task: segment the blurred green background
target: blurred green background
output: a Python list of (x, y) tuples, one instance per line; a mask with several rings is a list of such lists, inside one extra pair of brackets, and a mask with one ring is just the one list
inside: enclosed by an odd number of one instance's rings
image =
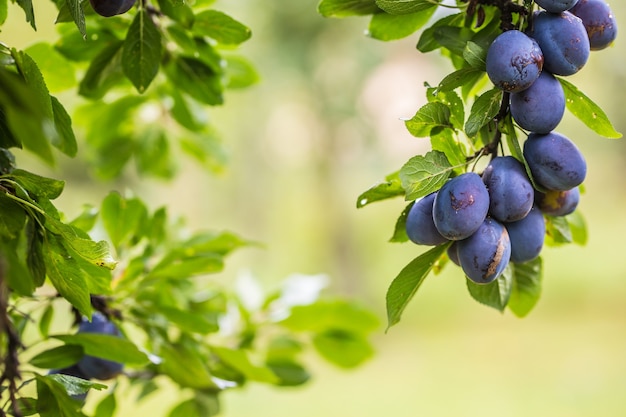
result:
[[(168, 204), (173, 214), (187, 217), (190, 229), (229, 229), (265, 243), (266, 249), (249, 249), (235, 255), (215, 281), (227, 284), (248, 269), (270, 290), (291, 273), (328, 274), (332, 283), (327, 293), (348, 295), (372, 307), (381, 316), (381, 328), (374, 341), (377, 352), (375, 358), (357, 370), (347, 372), (310, 358), (315, 379), (299, 389), (281, 389), (255, 385), (226, 393), (222, 399), (225, 417), (352, 416), (577, 417), (588, 416), (621, 417), (626, 415), (626, 220), (625, 141), (600, 138), (568, 114), (558, 129), (578, 143), (588, 160), (586, 191), (579, 207), (589, 226), (588, 245), (544, 249), (544, 292), (535, 310), (525, 320), (481, 306), (469, 298), (461, 271), (454, 267), (427, 279), (398, 325), (384, 334), (384, 297), (387, 286), (402, 267), (423, 250), (415, 245), (386, 243), (404, 203), (400, 198), (356, 210), (357, 195), (414, 156), (429, 149), (427, 140), (412, 138), (399, 118), (411, 116), (425, 101), (423, 83), (437, 84), (452, 68), (438, 53), (422, 55), (414, 48), (420, 34), (387, 45), (364, 36), (368, 19), (327, 20), (316, 14), (317, 0), (286, 2), (254, 0), (220, 1), (215, 5), (251, 26), (253, 37), (241, 50), (256, 64), (263, 81), (252, 89), (228, 94), (226, 107), (210, 110), (210, 117), (221, 132), (230, 157), (227, 171), (216, 177), (183, 160), (180, 174), (173, 184), (141, 179), (130, 171), (123, 182), (96, 187), (82, 169), (82, 163), (66, 159), (49, 174), (68, 181), (58, 205), (69, 215), (78, 213), (83, 202), (97, 204), (110, 189), (129, 189), (157, 205)], [(593, 53), (587, 67), (570, 79), (605, 110), (619, 131), (626, 132), (626, 46), (620, 36), (613, 48)], [(12, 6), (0, 40), (10, 46), (25, 47), (38, 40), (55, 38), (51, 3), (36, 4), (39, 32), (33, 32), (23, 20), (23, 12)], [(124, 416), (160, 415), (175, 399), (163, 394), (140, 405), (124, 404)], [(626, 28), (626, 4), (614, 1), (611, 5), (621, 28)], [(27, 155), (18, 155), (20, 166), (37, 164)]]

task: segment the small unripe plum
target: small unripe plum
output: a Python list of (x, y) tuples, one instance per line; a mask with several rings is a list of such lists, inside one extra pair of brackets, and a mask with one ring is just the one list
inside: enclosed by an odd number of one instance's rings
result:
[(544, 58), (541, 50), (536, 41), (518, 30), (509, 30), (499, 35), (489, 47), (486, 59), (486, 71), (491, 81), (499, 88), (505, 91), (512, 92), (522, 91), (532, 85), (542, 70)]
[(95, 12), (100, 15), (105, 17), (109, 17), (126, 13), (131, 7), (135, 4), (136, 0), (90, 0), (90, 3)]
[(529, 35), (536, 40), (544, 54), (544, 69), (554, 74), (567, 76), (578, 72), (587, 62), (590, 52), (590, 47), (588, 35), (581, 19), (567, 11), (557, 14), (542, 11), (534, 14), (533, 27)]
[(558, 191), (552, 190), (545, 193), (536, 192), (536, 202), (537, 206), (543, 213), (554, 216), (565, 216), (574, 212), (578, 205), (580, 198), (580, 192), (578, 187), (564, 191)]
[(566, 105), (564, 92), (560, 82), (551, 74), (544, 70), (534, 83), (527, 89), (518, 93), (511, 94), (510, 101), (510, 109), (512, 117), (519, 126), (526, 130), (539, 133), (548, 133), (558, 126), (564, 114)]
[(523, 153), (535, 181), (545, 189), (562, 191), (571, 189), (581, 184), (585, 179), (587, 167), (585, 159), (576, 145), (565, 136), (555, 132), (544, 135), (531, 133), (524, 144)]
[(489, 207), (489, 195), (486, 187), (478, 174), (471, 172), (460, 175), (446, 182), (438, 192), (433, 203), (433, 216), (436, 228), (442, 236), (450, 240), (460, 240), (469, 237), (481, 226), (487, 214)]
[(448, 241), (438, 231), (434, 223), (433, 216), (433, 202), (437, 193), (432, 193), (415, 202), (408, 212), (406, 220), (406, 232), (410, 240), (415, 243), (421, 245), (438, 245)]
[(531, 209), (534, 201), (534, 190), (523, 165), (512, 156), (495, 157), (485, 169), (482, 177), (489, 193), (490, 203), (489, 212), (491, 216), (502, 222), (510, 222), (519, 220), (525, 217)]
[(458, 257), (462, 268), (466, 275), (473, 281), (480, 284), (486, 284), (492, 282), (502, 273), (509, 262), (511, 253), (511, 245), (507, 230), (503, 225), (494, 219), (490, 218), (486, 218), (477, 231), (468, 238), (458, 242)]
[(603, 0), (581, 0), (569, 11), (581, 19), (586, 29), (589, 38), (591, 50), (601, 50), (611, 45), (617, 36), (617, 22), (608, 4)]
[(533, 207), (526, 217), (518, 221), (505, 224), (511, 243), (511, 261), (515, 263), (523, 263), (535, 259), (540, 253), (544, 243), (546, 227), (543, 215), (539, 208)]
[(567, 10), (571, 9), (579, 0), (534, 0), (538, 5), (547, 11), (553, 13), (560, 13)]
[[(84, 355), (76, 365), (82, 374), (86, 375), (89, 378), (94, 378), (100, 380), (105, 380), (113, 378), (122, 372), (123, 368), (123, 364), (118, 362), (96, 357), (89, 355)], [(96, 311), (92, 316), (91, 322), (84, 318), (79, 325), (78, 333), (95, 333), (115, 336), (120, 337), (121, 333), (115, 324), (108, 320), (105, 316)]]

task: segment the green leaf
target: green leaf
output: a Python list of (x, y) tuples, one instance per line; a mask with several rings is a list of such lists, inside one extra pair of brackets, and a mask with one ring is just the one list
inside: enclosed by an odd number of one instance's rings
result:
[(467, 28), (463, 27), (440, 26), (435, 28), (433, 34), (435, 41), (452, 52), (454, 54), (463, 57), (463, 56), (467, 43), (472, 39), (474, 32)]
[(483, 304), (496, 309), (502, 312), (506, 307), (512, 291), (512, 281), (513, 281), (511, 268), (507, 267), (503, 273), (495, 280), (488, 284), (478, 284), (470, 279), (466, 279), (468, 289), (471, 296), (477, 301)]
[(58, 369), (65, 368), (77, 363), (83, 356), (84, 352), (82, 347), (75, 345), (62, 345), (40, 353), (31, 359), (29, 363), (35, 367), (47, 369)]
[(82, 379), (65, 375), (58, 375), (58, 374), (43, 376), (35, 374), (37, 384), (37, 402), (36, 407), (37, 411), (41, 417), (87, 417), (79, 410), (83, 405), (72, 399), (69, 395), (81, 395), (88, 391), (91, 387), (104, 386), (100, 384), (94, 384)]
[(438, 102), (430, 102), (421, 107), (413, 117), (405, 122), (406, 127), (411, 134), (416, 137), (425, 137), (429, 136), (432, 129), (436, 127), (453, 127), (450, 118), (451, 113), (449, 108), (445, 104)]
[(54, 316), (54, 308), (51, 302), (46, 307), (38, 322), (39, 331), (42, 337), (47, 339), (49, 333), (50, 325)]
[(226, 84), (227, 88), (235, 89), (246, 88), (257, 83), (259, 81), (260, 77), (258, 73), (250, 61), (241, 56), (228, 55), (224, 58), (226, 63), (225, 74), (227, 79)]
[(480, 96), (474, 101), (467, 121), (465, 127), (466, 134), (471, 137), (476, 136), (482, 127), (488, 124), (499, 113), (503, 93), (501, 89), (493, 88)]
[(86, 29), (85, 17), (83, 7), (81, 7), (81, 0), (65, 0), (65, 3), (68, 7), (75, 24), (83, 38), (85, 39), (87, 34)]
[(77, 144), (71, 124), (71, 118), (63, 106), (56, 97), (51, 96), (54, 120), (57, 136), (53, 138), (52, 143), (55, 147), (68, 156), (72, 157), (76, 156), (77, 150)]
[(569, 111), (591, 129), (595, 132), (607, 138), (621, 138), (622, 134), (616, 131), (607, 116), (601, 108), (575, 86), (562, 78), (558, 78), (564, 90), (566, 101), (566, 106)]
[(158, 313), (163, 314), (168, 321), (176, 325), (180, 330), (192, 333), (205, 334), (216, 332), (219, 328), (213, 318), (205, 314), (200, 314), (194, 311), (188, 311), (172, 307), (162, 305), (158, 305)]
[(508, 303), (509, 309), (518, 317), (525, 317), (534, 307), (538, 301), (541, 295), (542, 273), (542, 259), (539, 257), (531, 261), (520, 264), (512, 264), (513, 274), (513, 280), (511, 294)]
[(405, 192), (403, 188), (397, 171), (395, 173), (388, 175), (383, 182), (376, 184), (360, 195), (357, 199), (356, 207), (361, 208), (371, 203), (399, 196), (404, 195)]
[(9, 239), (17, 239), (24, 227), (26, 219), (26, 213), (21, 205), (13, 199), (8, 197), (9, 193), (3, 190), (0, 193), (0, 236), (3, 241)]
[(196, 35), (209, 37), (224, 45), (238, 45), (248, 40), (251, 36), (251, 32), (249, 28), (226, 14), (217, 10), (209, 9), (196, 14), (192, 28), (192, 32)]
[(418, 155), (410, 159), (400, 170), (399, 177), (406, 192), (405, 200), (415, 200), (439, 189), (444, 184), (451, 174), (454, 168), (451, 166), (444, 153), (437, 151), (430, 151), (423, 156)]
[(197, 391), (193, 398), (184, 401), (180, 403), (173, 409), (169, 412), (168, 417), (210, 417), (220, 415), (220, 409), (219, 400), (217, 395), (209, 392), (205, 392)]
[(148, 13), (145, 9), (138, 12), (129, 28), (124, 42), (121, 59), (122, 67), (125, 75), (133, 84), (139, 93), (144, 93), (158, 72), (161, 58), (161, 34)]
[(359, 335), (339, 330), (329, 330), (316, 334), (313, 338), (313, 344), (317, 351), (327, 360), (334, 364), (344, 368), (353, 368), (360, 365), (374, 354), (372, 346), (366, 339)]
[(409, 210), (413, 206), (414, 202), (409, 203), (401, 213), (396, 222), (393, 235), (390, 239), (390, 242), (397, 243), (401, 243), (406, 242), (409, 240), (408, 236), (406, 232), (406, 222)]
[(425, 279), (441, 256), (445, 253), (450, 243), (446, 243), (435, 247), (424, 253), (416, 258), (404, 267), (398, 275), (392, 282), (386, 294), (386, 302), (388, 321), (387, 330), (400, 321), (403, 312)]
[(180, 1), (164, 0), (158, 0), (159, 8), (160, 12), (169, 17), (173, 20), (180, 23), (183, 28), (189, 29), (193, 24), (195, 16), (191, 7), (188, 3)]
[(394, 15), (386, 13), (378, 13), (373, 15), (370, 21), (367, 33), (372, 38), (384, 41), (390, 41), (400, 39), (411, 35), (425, 25), (437, 9), (433, 7), (427, 11), (402, 15)]
[(52, 335), (51, 337), (62, 341), (67, 345), (76, 345), (81, 346), (85, 354), (92, 356), (126, 364), (137, 365), (145, 365), (150, 362), (148, 356), (137, 348), (133, 343), (126, 339), (121, 337), (106, 334), (92, 333), (80, 333), (72, 335)]
[(16, 0), (16, 2), (24, 11), (26, 18), (26, 20), (31, 26), (35, 31), (37, 30), (35, 20), (34, 10), (33, 7), (32, 0)]
[(443, 152), (452, 166), (461, 166), (467, 163), (466, 156), (462, 146), (455, 137), (452, 129), (447, 128), (443, 129), (434, 129), (431, 133), (431, 150)]
[[(429, 88), (427, 95), (429, 102), (439, 102), (444, 104), (450, 109), (450, 121), (455, 129), (463, 130), (465, 115), (464, 103), (460, 96), (454, 91), (441, 91), (437, 89)], [(445, 130), (447, 129), (441, 128), (438, 130)]]
[(295, 361), (284, 359), (277, 359), (273, 360), (268, 360), (267, 365), (269, 368), (280, 380), (276, 385), (285, 386), (298, 386), (307, 382), (311, 377), (310, 373), (301, 365)]
[(463, 57), (468, 64), (473, 68), (480, 69), (478, 70), (484, 71), (486, 67), (486, 63), (487, 49), (476, 43), (472, 41), (468, 41), (465, 46), (463, 53)]
[(122, 66), (122, 48), (124, 44), (122, 41), (114, 41), (101, 50), (101, 52), (92, 59), (91, 63), (79, 85), (79, 94), (85, 97), (93, 99), (101, 99), (109, 89), (121, 82), (123, 73)]
[(482, 70), (475, 68), (468, 67), (470, 68), (463, 68), (452, 73), (446, 76), (439, 84), (436, 91), (446, 92), (444, 91), (450, 91), (462, 86), (469, 84), (475, 84), (478, 78), (481, 78), (485, 74)]
[(29, 271), (21, 260), (13, 247), (7, 242), (2, 242), (0, 245), (0, 267), (7, 283), (9, 289), (24, 297), (31, 297), (35, 289), (35, 283), (33, 278)]
[(4, 24), (6, 20), (8, 13), (8, 0), (0, 0), (0, 25)]
[(375, 0), (321, 0), (318, 6), (318, 12), (325, 17), (335, 17), (339, 18), (343, 17), (359, 15), (367, 15), (379, 12), (380, 10), (376, 4)]
[(438, 4), (437, 0), (376, 0), (376, 4), (387, 13), (398, 15), (421, 12), (433, 8), (433, 9), (437, 8)]
[(74, 88), (76, 81), (74, 68), (70, 62), (66, 59), (55, 49), (49, 43), (42, 42), (29, 46), (25, 51), (37, 64), (46, 82), (47, 87), (51, 91), (62, 91)]
[(458, 13), (444, 17), (436, 22), (430, 27), (424, 30), (416, 46), (419, 51), (425, 53), (438, 49), (442, 46), (435, 38), (435, 32), (438, 28), (446, 26), (451, 27), (456, 27), (464, 24), (465, 17), (465, 13)]
[(351, 333), (366, 334), (376, 329), (379, 324), (377, 317), (369, 310), (358, 304), (343, 300), (335, 301), (319, 301), (312, 304), (295, 306), (291, 310), (290, 316), (280, 322), (281, 325), (293, 331), (299, 332), (302, 331), (321, 332), (332, 329), (345, 331)]
[(200, 390), (206, 389), (208, 390), (217, 388), (206, 365), (206, 360), (200, 356), (197, 350), (188, 347), (181, 343), (173, 345), (163, 345), (159, 354), (163, 361), (158, 365), (159, 371), (168, 376), (175, 382), (182, 386)]
[(63, 190), (65, 185), (64, 181), (48, 178), (26, 171), (19, 169), (15, 169), (8, 177), (12, 179), (19, 184), (32, 196), (38, 199), (43, 198), (52, 200), (60, 196)]
[(587, 228), (585, 220), (583, 216), (578, 209), (572, 213), (566, 216), (570, 229), (572, 236), (573, 243), (575, 243), (582, 246), (586, 245), (588, 237)]
[(573, 238), (570, 226), (566, 217), (558, 217), (546, 215), (545, 217), (546, 221), (546, 244), (551, 245), (556, 245), (569, 243), (573, 242)]
[(146, 221), (148, 213), (146, 206), (138, 198), (123, 198), (118, 192), (111, 192), (106, 196), (102, 202), (100, 213), (104, 227), (111, 241), (115, 247), (119, 247), (138, 232), (143, 223)]
[(101, 400), (96, 407), (93, 417), (114, 417), (115, 412), (117, 407), (117, 402), (116, 397), (114, 393), (110, 393)]
[(222, 93), (223, 89), (221, 82), (220, 75), (204, 62), (195, 58), (183, 57), (172, 59), (166, 67), (166, 73), (171, 82), (184, 92), (202, 103), (210, 105), (218, 105), (223, 103)]
[(159, 126), (149, 126), (138, 134), (138, 145), (134, 154), (137, 170), (142, 175), (150, 175), (159, 178), (166, 179), (170, 179), (176, 174), (176, 166), (171, 154), (170, 143), (168, 139), (169, 133)]
[(252, 364), (245, 351), (240, 349), (234, 350), (222, 347), (212, 347), (211, 350), (216, 355), (225, 363), (230, 367), (233, 368), (245, 376), (246, 379), (266, 383), (275, 384), (279, 382), (278, 377), (268, 368), (259, 366)]

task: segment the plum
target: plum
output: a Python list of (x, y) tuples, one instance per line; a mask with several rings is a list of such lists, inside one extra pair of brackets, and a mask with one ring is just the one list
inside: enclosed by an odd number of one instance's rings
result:
[(591, 50), (601, 50), (611, 45), (617, 36), (617, 22), (608, 4), (603, 0), (581, 0), (569, 11), (581, 19), (588, 35)]
[(531, 209), (534, 201), (534, 190), (522, 164), (512, 156), (495, 157), (484, 170), (482, 178), (488, 190), (490, 202), (489, 211), (490, 215), (500, 221), (505, 222), (510, 222), (519, 220), (525, 217)]
[(529, 261), (536, 258), (540, 253), (542, 249), (544, 241), (546, 228), (543, 214), (538, 207), (533, 207), (526, 217), (518, 221), (505, 224), (509, 237), (511, 245), (511, 261), (515, 263), (521, 263)]
[(433, 202), (437, 193), (432, 193), (415, 202), (408, 212), (406, 220), (406, 232), (410, 240), (415, 243), (421, 245), (436, 245), (441, 244), (447, 241), (438, 231), (434, 224), (433, 215)]
[(588, 35), (581, 19), (567, 11), (557, 14), (542, 11), (534, 14), (533, 27), (529, 35), (537, 41), (544, 55), (544, 64), (543, 69), (553, 74), (567, 76), (578, 72), (587, 62), (590, 52), (590, 45)]
[(576, 145), (565, 136), (555, 132), (543, 135), (535, 133), (530, 134), (524, 144), (523, 153), (535, 181), (545, 189), (562, 191), (571, 189), (581, 184), (585, 179), (587, 167), (585, 159)]
[(486, 59), (486, 71), (491, 81), (500, 89), (510, 92), (517, 92), (528, 88), (538, 77), (542, 70), (544, 58), (541, 50), (536, 41), (518, 30), (509, 30), (499, 35), (489, 47)]
[(496, 220), (489, 217), (487, 217), (476, 232), (466, 239), (459, 241), (457, 251), (459, 260), (462, 268), (468, 278), (477, 283), (482, 284), (486, 284), (492, 282), (502, 273), (509, 262), (511, 254), (511, 245), (507, 230), (503, 225)]
[(551, 74), (544, 70), (534, 83), (527, 89), (518, 93), (511, 94), (510, 101), (510, 109), (512, 117), (519, 126), (526, 130), (539, 133), (548, 133), (558, 126), (564, 114), (566, 105), (564, 92), (560, 82)]
[(540, 210), (545, 213), (554, 216), (564, 216), (570, 214), (575, 211), (580, 199), (580, 192), (577, 187), (572, 189), (564, 191), (547, 191), (546, 193), (536, 192), (536, 203)]
[(553, 13), (560, 13), (567, 10), (571, 9), (579, 0), (534, 0), (538, 5), (547, 11)]
[(483, 222), (489, 209), (489, 195), (486, 187), (478, 174), (471, 172), (460, 175), (446, 182), (438, 192), (433, 203), (433, 216), (436, 228), (443, 237), (450, 240), (459, 240), (467, 238), (475, 232)]
[(135, 4), (136, 0), (90, 0), (90, 3), (95, 12), (100, 15), (105, 17), (109, 17), (126, 13), (131, 7)]
[[(94, 378), (100, 380), (105, 380), (113, 378), (122, 372), (123, 368), (123, 364), (121, 363), (89, 355), (84, 355), (76, 365), (82, 374), (86, 375), (89, 378)], [(104, 315), (98, 312), (94, 312), (91, 322), (84, 318), (79, 325), (78, 333), (93, 333), (109, 335), (120, 337), (121, 333), (115, 324), (107, 319)]]

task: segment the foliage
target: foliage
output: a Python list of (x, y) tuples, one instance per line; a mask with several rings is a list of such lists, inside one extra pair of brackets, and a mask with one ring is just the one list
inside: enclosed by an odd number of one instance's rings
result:
[[(413, 117), (405, 121), (406, 129), (416, 138), (429, 138), (432, 150), (424, 155), (412, 156), (401, 168), (358, 196), (356, 206), (360, 208), (374, 202), (402, 196), (410, 203), (398, 217), (391, 242), (405, 242), (409, 240), (406, 233), (407, 216), (415, 200), (437, 191), (451, 178), (469, 171), (480, 171), (484, 165), (483, 157), (510, 154), (523, 164), (537, 193), (545, 190), (533, 177), (522, 149), (527, 131), (519, 126), (511, 115), (509, 104), (510, 92), (492, 86), (487, 76), (487, 59), (489, 48), (500, 34), (509, 30), (530, 31), (534, 13), (538, 8), (534, 1), (500, 0), (458, 0), (451, 2), (432, 0), (321, 0), (318, 10), (325, 17), (369, 16), (368, 35), (378, 40), (389, 41), (411, 35), (424, 26), (415, 45), (421, 53), (438, 51), (450, 61), (453, 70), (432, 87), (426, 83), (427, 104), (418, 109)], [(496, 280), (486, 285), (467, 280), (469, 294), (479, 302), (502, 311), (507, 307), (517, 316), (522, 317), (529, 313), (541, 295), (542, 261), (540, 257), (524, 263), (511, 263)], [(388, 327), (398, 323), (404, 310), (432, 269), (438, 271), (448, 263), (450, 241), (426, 251), (405, 266), (391, 284), (387, 293)], [(556, 77), (563, 89), (565, 105), (571, 113), (597, 134), (609, 138), (621, 137), (600, 107), (570, 82), (561, 77)], [(560, 217), (545, 215), (547, 245), (559, 245), (569, 243), (585, 244), (586, 240), (585, 222), (579, 212)], [(614, 23), (613, 15), (607, 14), (605, 19)], [(545, 61), (551, 58), (544, 53)]]
[[(179, 150), (210, 171), (220, 171), (225, 161), (218, 136), (206, 117), (206, 106), (222, 105), (227, 90), (248, 87), (259, 79), (253, 66), (236, 48), (252, 36), (249, 27), (212, 6), (213, 1), (141, 0), (128, 12), (107, 19), (95, 13), (89, 1), (55, 0), (59, 38), (53, 44), (42, 40), (23, 51), (0, 44), (0, 331), (2, 415), (83, 416), (82, 402), (90, 390), (108, 390), (108, 394), (95, 408), (95, 417), (114, 416), (120, 395), (117, 380), (105, 385), (85, 379), (68, 369), (87, 355), (125, 365), (123, 375), (138, 391), (137, 402), (173, 382), (184, 399), (165, 415), (204, 416), (219, 414), (219, 392), (253, 382), (285, 386), (303, 385), (311, 376), (302, 361), (307, 348), (340, 367), (351, 368), (368, 359), (373, 353), (368, 337), (378, 324), (375, 315), (351, 300), (319, 298), (324, 283), (315, 277), (290, 277), (281, 288), (267, 294), (251, 279), (233, 289), (212, 276), (224, 269), (225, 259), (234, 251), (259, 245), (229, 231), (188, 231), (181, 220), (169, 218), (167, 207), (151, 210), (139, 197), (112, 192), (96, 207), (88, 207), (75, 219), (67, 219), (52, 202), (63, 193), (65, 181), (44, 177), (17, 166), (11, 148), (23, 148), (53, 167), (58, 153), (75, 158), (80, 144), (88, 156), (90, 169), (102, 179), (119, 179), (133, 162), (138, 174), (168, 180), (175, 175)], [(121, 329), (122, 338), (101, 334), (76, 334), (72, 327), (97, 311)], [(37, 27), (32, 1), (17, 1), (33, 29)], [(66, 107), (54, 94), (76, 90), (76, 107)], [(0, 24), (8, 19), (6, 1), (0, 3)]]

